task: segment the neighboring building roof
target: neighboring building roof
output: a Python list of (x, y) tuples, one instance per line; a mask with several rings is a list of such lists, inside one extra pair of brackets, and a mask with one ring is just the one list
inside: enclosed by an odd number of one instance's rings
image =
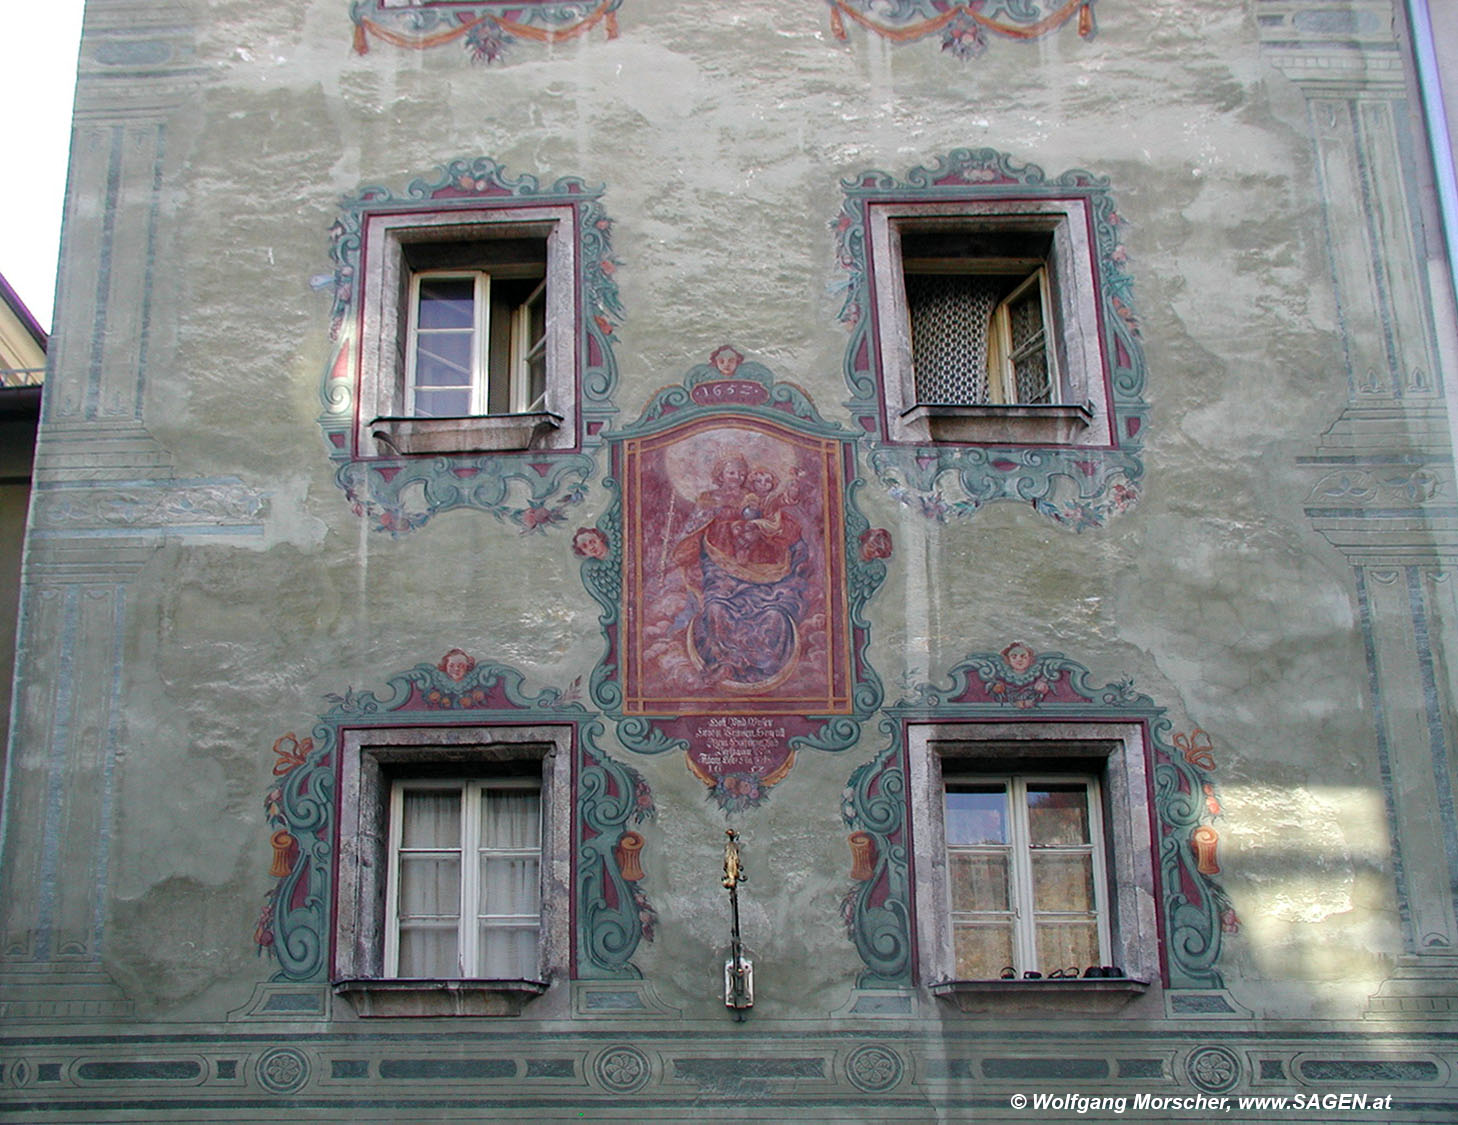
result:
[(29, 386), (38, 385), (43, 381), (48, 337), (24, 302), (0, 273), (0, 387)]

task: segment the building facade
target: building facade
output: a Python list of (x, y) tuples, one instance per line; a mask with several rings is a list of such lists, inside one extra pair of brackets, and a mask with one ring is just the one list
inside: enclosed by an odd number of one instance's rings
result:
[(777, 1120), (1144, 1119), (1450, 1120), (1457, 1106), (1458, 908), (1454, 416), (1458, 339), (1445, 218), (1454, 212), (1440, 36), (1419, 0), (809, 0), (732, 5), (532, 0), (90, 0), (83, 37), (56, 322), (30, 503), (0, 862), (0, 1106), (26, 1120)]

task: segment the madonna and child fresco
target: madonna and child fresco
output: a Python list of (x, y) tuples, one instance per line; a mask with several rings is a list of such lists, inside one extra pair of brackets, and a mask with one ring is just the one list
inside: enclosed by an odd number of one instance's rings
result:
[(841, 527), (840, 442), (813, 437), (756, 418), (704, 419), (656, 436), (624, 442), (627, 550), (625, 712), (641, 714), (681, 714), (726, 708), (745, 712), (793, 714), (843, 712), (848, 708), (848, 660), (844, 638), (844, 558), (834, 529)]

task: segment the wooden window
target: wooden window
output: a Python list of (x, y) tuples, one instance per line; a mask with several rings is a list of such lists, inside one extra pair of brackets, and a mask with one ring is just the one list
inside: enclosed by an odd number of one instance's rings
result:
[(1044, 405), (1062, 402), (1046, 256), (1051, 245), (1051, 236), (1034, 232), (906, 232), (902, 237), (905, 293), (909, 322), (916, 402), (935, 405)]
[(532, 779), (506, 778), (464, 781), (396, 780), (391, 791), (385, 975), (397, 978), (532, 980), (539, 978), (538, 940), (541, 927), (542, 812), (540, 786)]
[(954, 978), (965, 980), (984, 980), (1033, 974), (1075, 976), (1107, 962), (1110, 940), (1098, 780), (1091, 777), (1037, 776), (986, 777), (949, 775), (945, 782), (944, 817)]
[(873, 269), (874, 342), (889, 439), (898, 442), (950, 442), (992, 445), (1106, 445), (1114, 442), (1100, 324), (1101, 317), (1085, 200), (1059, 198), (1018, 200), (887, 201), (869, 206), (870, 263)]
[(568, 207), (524, 205), (505, 208), (371, 216), (366, 223), (356, 450), (360, 456), (447, 455), (569, 448), (577, 442), (577, 370), (583, 331), (576, 281), (577, 233), (573, 211)]

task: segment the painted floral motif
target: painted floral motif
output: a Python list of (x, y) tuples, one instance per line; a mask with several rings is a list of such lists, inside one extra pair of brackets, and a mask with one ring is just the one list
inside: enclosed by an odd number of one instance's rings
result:
[[(620, 858), (624, 839), (635, 837), (641, 841), (642, 834), (626, 830), (628, 825), (642, 825), (656, 818), (656, 810), (650, 789), (639, 771), (608, 756), (596, 745), (602, 726), (596, 720), (579, 728), (582, 743), (577, 798), (577, 852), (578, 976), (638, 976), (630, 961), (640, 941), (653, 941), (658, 917), (640, 883)], [(642, 844), (634, 850), (634, 867), (641, 863)]]
[(406, 49), (424, 50), (460, 41), (473, 62), (496, 63), (504, 60), (509, 49), (521, 41), (550, 45), (572, 39), (601, 26), (608, 40), (618, 37), (616, 13), (623, 0), (471, 0), (461, 3), (440, 4), (437, 0), (355, 0), (350, 9), (356, 53), (367, 54), (372, 38)]
[(1093, 0), (827, 0), (831, 10), (831, 27), (836, 39), (847, 39), (846, 20), (894, 42), (901, 43), (939, 36), (942, 50), (963, 61), (979, 56), (988, 48), (987, 34), (1026, 41), (1047, 35), (1076, 18), (1079, 37), (1088, 39), (1094, 36)]

